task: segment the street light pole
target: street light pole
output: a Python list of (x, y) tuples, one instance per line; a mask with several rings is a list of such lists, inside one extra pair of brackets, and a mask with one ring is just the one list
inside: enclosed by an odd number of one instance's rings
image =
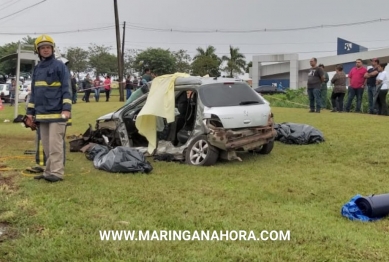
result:
[(119, 83), (119, 91), (120, 97), (119, 101), (122, 102), (124, 101), (124, 96), (123, 79), (123, 70), (122, 63), (121, 46), (120, 39), (119, 20), (118, 9), (117, 0), (114, 0), (115, 23), (116, 31), (117, 52), (118, 67)]

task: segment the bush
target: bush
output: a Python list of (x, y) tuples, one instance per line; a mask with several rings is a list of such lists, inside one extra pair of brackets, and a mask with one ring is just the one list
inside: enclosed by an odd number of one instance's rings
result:
[[(286, 94), (268, 95), (263, 96), (271, 103), (271, 106), (276, 107), (299, 108), (309, 108), (309, 100), (306, 89), (307, 88), (303, 87), (296, 90), (289, 90), (291, 89), (286, 90)], [(361, 111), (365, 113), (369, 112), (368, 98), (367, 89), (365, 89), (363, 94), (362, 101)], [(332, 90), (330, 87), (327, 92), (327, 96), (326, 109), (332, 109), (331, 98)], [(355, 111), (356, 105), (356, 96), (351, 105), (351, 111)], [(345, 108), (348, 98), (348, 94), (346, 93), (344, 100), (344, 106)], [(389, 105), (389, 96), (387, 96), (387, 102)]]
[(296, 90), (287, 89), (285, 94), (264, 95), (264, 98), (268, 100), (271, 104), (271, 106), (276, 107), (298, 108), (307, 108), (309, 104), (309, 100), (307, 95), (306, 92), (306, 88), (300, 88)]

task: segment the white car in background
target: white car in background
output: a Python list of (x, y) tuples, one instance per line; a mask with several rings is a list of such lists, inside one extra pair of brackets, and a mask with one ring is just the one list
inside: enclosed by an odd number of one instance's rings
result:
[[(10, 103), (10, 84), (0, 84), (0, 96), (3, 102), (6, 103)], [(23, 87), (19, 89), (19, 93), (18, 95), (19, 99), (18, 100), (19, 102), (23, 102), (26, 101), (29, 92), (28, 90), (28, 86), (27, 88), (23, 88)]]

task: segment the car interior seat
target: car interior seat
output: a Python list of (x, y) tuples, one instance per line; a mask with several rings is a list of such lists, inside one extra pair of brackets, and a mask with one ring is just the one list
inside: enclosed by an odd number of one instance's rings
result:
[(196, 116), (196, 93), (192, 92), (188, 100), (188, 109), (185, 116), (185, 121), (183, 126), (181, 129), (177, 129), (179, 130), (177, 134), (177, 139), (181, 144), (185, 144), (188, 140), (190, 136), (190, 134), (193, 129)]
[(188, 98), (186, 92), (187, 91), (183, 91), (176, 99), (175, 105), (179, 113), (179, 115), (175, 116), (175, 120), (174, 122), (169, 124), (170, 128), (170, 131), (169, 136), (167, 140), (172, 142), (175, 147), (178, 144), (177, 133), (180, 129), (182, 129), (185, 123), (185, 117), (187, 113), (186, 113), (188, 109), (188, 103), (189, 105)]

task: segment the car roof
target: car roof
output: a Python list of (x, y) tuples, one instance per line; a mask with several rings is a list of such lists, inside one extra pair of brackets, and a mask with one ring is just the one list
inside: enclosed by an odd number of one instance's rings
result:
[(245, 81), (241, 79), (231, 78), (217, 77), (205, 77), (195, 76), (191, 76), (189, 77), (178, 77), (175, 81), (175, 89), (179, 89), (187, 87), (197, 88), (203, 85), (218, 83), (224, 83), (229, 82), (227, 83), (234, 82), (240, 82), (245, 83)]

